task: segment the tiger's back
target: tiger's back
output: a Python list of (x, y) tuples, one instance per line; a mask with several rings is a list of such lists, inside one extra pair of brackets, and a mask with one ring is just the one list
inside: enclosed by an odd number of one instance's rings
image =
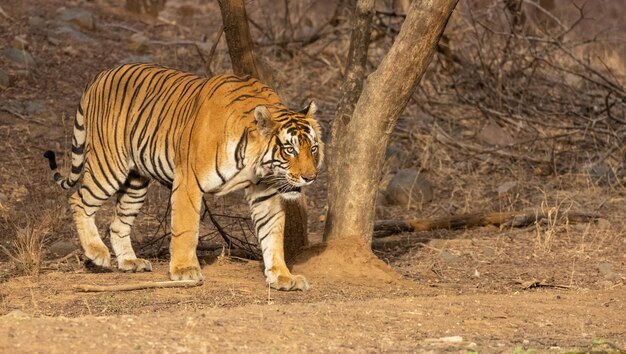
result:
[[(137, 169), (139, 173), (152, 178), (163, 184), (172, 186), (176, 164), (189, 163), (189, 142), (193, 139), (192, 132), (199, 129), (208, 130), (207, 134), (201, 134), (205, 140), (202, 145), (224, 148), (229, 143), (220, 141), (239, 136), (252, 121), (249, 113), (259, 104), (282, 106), (277, 95), (268, 87), (253, 78), (241, 78), (231, 75), (222, 75), (208, 79), (166, 68), (144, 64), (136, 65), (129, 64), (102, 73), (95, 78), (82, 97), (81, 104), (86, 122), (86, 137), (87, 159), (94, 159), (104, 169), (102, 173), (123, 174), (127, 171)], [(227, 164), (229, 156), (220, 160)], [(106, 159), (114, 160), (106, 164)]]

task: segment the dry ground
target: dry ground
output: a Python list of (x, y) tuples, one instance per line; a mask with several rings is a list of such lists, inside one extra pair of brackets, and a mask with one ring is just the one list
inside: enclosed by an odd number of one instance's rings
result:
[[(131, 16), (123, 10), (122, 1), (31, 1), (3, 0), (0, 4), (6, 15), (0, 14), (0, 49), (24, 45), (35, 61), (26, 68), (0, 55), (0, 68), (11, 76), (8, 88), (0, 87), (0, 245), (10, 248), (18, 235), (32, 229), (44, 237), (44, 264), (39, 276), (20, 275), (7, 255), (0, 254), (0, 352), (134, 351), (139, 352), (301, 352), (305, 351), (342, 352), (490, 352), (571, 351), (617, 352), (626, 350), (626, 190), (618, 183), (596, 184), (582, 166), (548, 174), (531, 161), (478, 154), (468, 157), (433, 138), (430, 127), (446, 127), (446, 120), (411, 103), (392, 137), (392, 145), (403, 152), (399, 161), (387, 164), (386, 174), (403, 167), (418, 167), (433, 184), (435, 200), (407, 207), (378, 203), (378, 217), (427, 217), (486, 210), (501, 211), (536, 208), (585, 211), (601, 214), (601, 220), (587, 224), (540, 224), (521, 229), (486, 227), (461, 231), (440, 231), (402, 234), (375, 243), (375, 254), (399, 273), (395, 281), (371, 281), (367, 276), (340, 278), (336, 269), (303, 270), (313, 286), (310, 291), (291, 293), (271, 291), (264, 285), (260, 262), (219, 256), (221, 245), (210, 223), (205, 221), (201, 255), (206, 282), (198, 288), (146, 290), (123, 293), (76, 293), (73, 284), (116, 284), (144, 280), (166, 280), (168, 235), (159, 226), (167, 207), (167, 190), (155, 185), (134, 232), (137, 249), (155, 262), (152, 274), (89, 273), (76, 257), (49, 262), (77, 245), (64, 193), (55, 188), (41, 153), (49, 147), (59, 152), (69, 149), (72, 114), (85, 83), (99, 71), (127, 61), (150, 61), (202, 74), (205, 60), (221, 23), (216, 2), (171, 1), (159, 20)], [(256, 29), (279, 28), (264, 8), (250, 3), (254, 36), (260, 43), (259, 50), (279, 92), (292, 107), (300, 107), (313, 98), (321, 108), (320, 118), (327, 127), (335, 108), (349, 32), (345, 26), (326, 33), (323, 40), (303, 49), (269, 44), (280, 41), (280, 33)], [(246, 212), (239, 198), (208, 198), (229, 231), (244, 230)], [(311, 241), (318, 241), (323, 228), (326, 175), (308, 193)], [(469, 141), (476, 141), (476, 128), (487, 123), (470, 107), (458, 105), (441, 108), (461, 121), (453, 133)], [(59, 19), (65, 9), (86, 9), (97, 19), (93, 30)], [(299, 13), (308, 13), (298, 30), (310, 33), (328, 10), (297, 5)], [(212, 71), (228, 71), (227, 53), (222, 41), (213, 58)], [(108, 204), (99, 217), (103, 235), (112, 210)], [(587, 156), (575, 146), (557, 146), (573, 155)], [(137, 47), (136, 33), (149, 38)], [(384, 43), (372, 50), (374, 58)]]

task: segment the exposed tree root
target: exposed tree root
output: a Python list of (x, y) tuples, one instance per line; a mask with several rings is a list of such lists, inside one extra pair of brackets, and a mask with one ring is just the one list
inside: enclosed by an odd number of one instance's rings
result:
[(374, 237), (380, 238), (403, 232), (427, 231), (439, 229), (459, 229), (491, 225), (497, 226), (502, 228), (509, 227), (524, 227), (545, 220), (558, 223), (566, 223), (587, 222), (599, 219), (599, 215), (592, 213), (554, 210), (531, 210), (527, 211), (497, 212), (486, 212), (463, 214), (455, 216), (431, 219), (397, 220), (377, 220), (374, 227)]
[(338, 284), (348, 284), (365, 286), (376, 283), (393, 283), (402, 282), (401, 275), (384, 262), (376, 257), (369, 246), (364, 245), (356, 239), (348, 239), (319, 243), (302, 249), (301, 253), (297, 256), (293, 265), (293, 273), (304, 275), (314, 283), (325, 280), (331, 280)]
[(179, 281), (146, 282), (133, 283), (129, 284), (111, 285), (93, 285), (81, 284), (74, 286), (75, 291), (90, 292), (102, 292), (125, 291), (129, 291), (153, 288), (185, 288), (199, 286), (203, 284), (203, 281), (183, 280)]

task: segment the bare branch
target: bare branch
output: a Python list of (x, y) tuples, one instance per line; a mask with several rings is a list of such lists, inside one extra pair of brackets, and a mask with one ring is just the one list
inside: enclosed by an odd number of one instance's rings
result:
[(161, 288), (189, 288), (203, 285), (203, 281), (187, 280), (181, 280), (179, 281), (146, 282), (126, 284), (110, 285), (97, 285), (81, 284), (74, 286), (74, 290), (84, 292), (109, 292), (130, 291), (146, 289)]

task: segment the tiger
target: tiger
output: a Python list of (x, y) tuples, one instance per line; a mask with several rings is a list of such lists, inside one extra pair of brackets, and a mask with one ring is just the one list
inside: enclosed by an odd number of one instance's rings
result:
[(120, 271), (136, 272), (153, 270), (150, 261), (137, 257), (131, 244), (130, 236), (133, 222), (146, 198), (149, 183), (155, 181), (171, 189), (171, 230), (169, 276), (171, 280), (191, 280), (200, 281), (204, 279), (196, 253), (202, 198), (207, 193), (219, 196), (243, 189), (263, 258), (265, 279), (268, 285), (278, 290), (305, 290), (310, 286), (304, 276), (291, 274), (285, 262), (283, 249), (285, 214), (283, 199), (301, 198), (302, 189), (315, 181), (325, 153), (319, 124), (314, 115), (317, 109), (313, 100), (301, 111), (292, 111), (285, 106), (275, 91), (254, 77), (226, 74), (207, 78), (161, 66), (145, 64), (127, 64), (100, 73), (87, 85), (80, 100), (73, 124), (70, 173), (66, 178), (59, 172), (54, 151), (45, 152), (55, 182), (65, 190), (74, 189), (69, 198), (72, 216), (85, 256), (98, 267), (111, 268), (111, 254), (101, 238), (95, 223), (95, 214), (107, 199), (117, 194), (114, 216), (109, 228), (110, 242)]

